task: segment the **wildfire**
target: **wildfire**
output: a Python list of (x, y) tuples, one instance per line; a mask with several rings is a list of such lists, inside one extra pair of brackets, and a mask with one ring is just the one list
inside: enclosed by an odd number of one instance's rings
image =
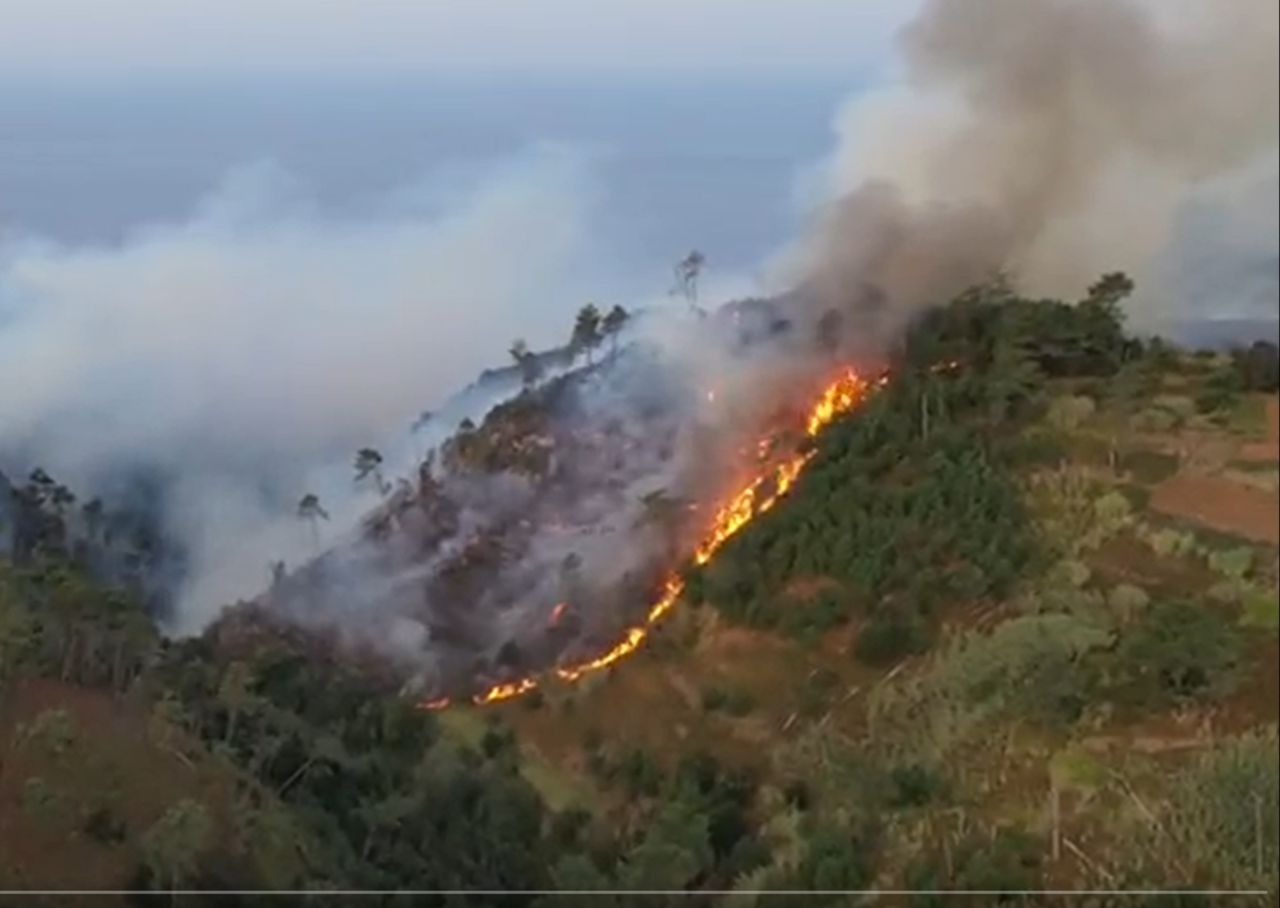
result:
[[(693, 560), (698, 565), (706, 564), (724, 544), (757, 516), (771, 509), (793, 486), (815, 453), (811, 450), (794, 456), (767, 470), (755, 478), (719, 508), (703, 540), (694, 551)], [(616, 663), (638, 649), (650, 631), (674, 606), (685, 587), (683, 579), (674, 571), (665, 579), (661, 595), (650, 607), (643, 622), (627, 630), (622, 639), (602, 655), (581, 663), (557, 668), (556, 676), (569, 683)], [(828, 424), (860, 403), (873, 385), (850, 368), (825, 387), (809, 413), (805, 425), (808, 437), (814, 437)], [(532, 678), (497, 685), (473, 697), (472, 703), (485, 705), (513, 698), (535, 690), (539, 683)], [(565, 603), (559, 603), (553, 609), (549, 624), (553, 627), (565, 609)], [(424, 708), (439, 709), (450, 704), (447, 699), (425, 702)], [(765, 439), (758, 450), (763, 454), (771, 440)], [(873, 384), (881, 386), (888, 382), (886, 375)]]
[(497, 685), (471, 699), (477, 705), (486, 705), (520, 696), (534, 690), (539, 686), (533, 678), (524, 678), (514, 682)]
[(557, 669), (557, 676), (568, 682), (575, 682), (584, 675), (604, 668), (622, 659), (637, 649), (647, 635), (650, 628), (664, 616), (674, 605), (684, 588), (684, 582), (678, 575), (673, 573), (665, 581), (663, 594), (650, 608), (643, 625), (630, 628), (622, 640), (604, 654), (586, 662), (573, 666), (565, 666)]
[(558, 625), (567, 607), (567, 602), (559, 602), (553, 607), (548, 620), (547, 626), (553, 628)]
[(868, 383), (851, 369), (846, 369), (839, 377), (825, 388), (822, 394), (811, 410), (807, 421), (806, 430), (807, 435), (812, 437), (839, 415), (849, 410), (861, 400), (867, 391)]

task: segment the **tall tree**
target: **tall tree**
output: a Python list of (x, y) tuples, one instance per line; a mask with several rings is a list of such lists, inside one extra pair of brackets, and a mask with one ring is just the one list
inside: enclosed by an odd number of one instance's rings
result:
[(201, 857), (211, 845), (214, 828), (206, 808), (198, 802), (188, 799), (183, 799), (171, 807), (144, 833), (141, 843), (145, 860), (157, 884), (169, 890), (171, 894), (194, 876)]
[(622, 306), (615, 304), (604, 317), (602, 323), (602, 334), (610, 340), (610, 357), (616, 356), (618, 336), (631, 316)]
[(592, 353), (600, 341), (601, 314), (595, 304), (587, 304), (577, 313), (570, 341), (570, 349), (573, 355), (585, 352), (589, 365), (592, 360)]
[(300, 499), (297, 509), (298, 517), (309, 524), (313, 543), (318, 546), (319, 542), (318, 520), (330, 520), (328, 512), (323, 508), (317, 496), (313, 493), (307, 493)]
[(543, 369), (541, 359), (529, 349), (524, 339), (516, 339), (509, 348), (509, 352), (520, 373), (522, 386), (527, 389), (536, 386), (543, 376)]
[(356, 482), (361, 482), (371, 477), (379, 493), (385, 495), (390, 491), (390, 485), (385, 479), (381, 471), (383, 457), (377, 450), (365, 447), (359, 450), (356, 455), (354, 465), (356, 476)]
[(676, 283), (673, 292), (678, 292), (684, 297), (692, 312), (700, 312), (698, 304), (698, 281), (706, 260), (704, 255), (695, 248), (675, 264), (674, 269)]

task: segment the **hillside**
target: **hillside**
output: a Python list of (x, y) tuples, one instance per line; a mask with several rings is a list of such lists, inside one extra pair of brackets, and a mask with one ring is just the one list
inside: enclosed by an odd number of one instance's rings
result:
[[(530, 671), (539, 688), (506, 704), (428, 710), (400, 692), (404, 677), (365, 646), (284, 620), (292, 610), (327, 607), (305, 573), (197, 640), (162, 641), (137, 596), (97, 580), (61, 530), (50, 497), (38, 542), (0, 562), (0, 888), (429, 888), (781, 890), (802, 889), (1277, 888), (1280, 843), (1277, 717), (1280, 712), (1277, 405), (1275, 345), (1233, 353), (1195, 352), (1124, 335), (1120, 305), (1128, 283), (1110, 276), (1078, 303), (1022, 299), (1002, 286), (977, 288), (917, 321), (894, 358), (886, 384), (803, 443), (804, 468), (793, 485), (699, 565), (681, 527), (671, 529), (681, 596), (630, 657), (569, 683), (547, 669), (607, 643), (610, 627), (471, 667), (475, 687)], [(501, 599), (483, 565), (532, 544), (520, 522), (561, 516), (610, 490), (618, 449), (635, 471), (664, 447), (662, 415), (637, 438), (600, 432), (567, 378), (494, 410), (481, 426), (464, 427), (443, 456), (482, 474), (525, 470), (546, 482), (525, 509), (497, 522), (504, 543), (443, 577), (464, 595)], [(461, 500), (461, 479), (413, 487), (414, 501)], [(661, 368), (623, 355), (588, 370), (607, 383), (612, 370)], [(572, 467), (572, 496), (537, 439), (545, 437)], [(524, 586), (565, 581), (555, 574), (514, 575)], [(570, 899), (528, 896), (506, 901), (551, 905)], [(654, 579), (641, 570), (626, 581), (643, 590)], [(450, 634), (465, 638), (468, 615), (458, 615)], [(399, 534), (426, 534), (416, 515)], [(935, 905), (927, 895), (884, 901)]]

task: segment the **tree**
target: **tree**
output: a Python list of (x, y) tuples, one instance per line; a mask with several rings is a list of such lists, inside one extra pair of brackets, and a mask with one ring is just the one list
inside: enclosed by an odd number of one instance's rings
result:
[(627, 854), (619, 874), (623, 888), (635, 890), (681, 890), (711, 864), (713, 856), (709, 838), (707, 817), (683, 800), (667, 801), (649, 825), (642, 841)]
[(193, 876), (202, 855), (210, 847), (213, 831), (213, 824), (205, 807), (192, 799), (183, 799), (168, 809), (143, 835), (141, 843), (145, 861), (157, 884), (166, 888), (172, 893)]
[(317, 496), (313, 493), (307, 493), (299, 501), (297, 511), (298, 517), (310, 524), (313, 546), (319, 546), (319, 538), (318, 521), (322, 519), (326, 521), (330, 519), (329, 514), (322, 506)]
[(1245, 390), (1275, 392), (1280, 385), (1280, 351), (1274, 343), (1258, 340), (1246, 349), (1237, 349), (1232, 351), (1233, 364), (1239, 373), (1240, 383)]
[(381, 471), (383, 460), (382, 455), (374, 449), (365, 447), (359, 450), (356, 455), (354, 463), (356, 474), (356, 483), (371, 477), (377, 490), (384, 495), (390, 491), (390, 485), (384, 478)]
[(255, 678), (252, 667), (242, 661), (235, 661), (230, 664), (225, 672), (219, 685), (217, 697), (226, 711), (227, 716), (223, 742), (229, 745), (233, 743), (238, 721), (241, 716), (257, 706), (258, 699), (252, 690)]
[(604, 317), (602, 324), (602, 334), (610, 340), (610, 357), (616, 356), (617, 340), (621, 331), (630, 318), (630, 314), (621, 305), (614, 305)]
[(581, 352), (585, 352), (590, 366), (592, 353), (601, 340), (600, 328), (601, 324), (601, 316), (597, 307), (593, 304), (588, 304), (578, 311), (570, 340), (570, 351), (575, 356)]
[(686, 300), (692, 312), (700, 312), (698, 305), (698, 280), (702, 269), (705, 264), (705, 256), (695, 249), (674, 265), (674, 270), (676, 282), (672, 292), (679, 292)]
[(519, 370), (523, 387), (530, 388), (536, 386), (543, 376), (543, 367), (540, 357), (531, 351), (523, 339), (516, 339), (510, 347), (509, 352)]

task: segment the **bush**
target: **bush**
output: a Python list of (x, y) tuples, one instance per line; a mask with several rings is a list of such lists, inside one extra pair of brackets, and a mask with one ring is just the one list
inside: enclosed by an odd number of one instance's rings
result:
[(1275, 809), (1280, 796), (1280, 762), (1274, 725), (1269, 730), (1221, 742), (1174, 778), (1165, 824), (1178, 857), (1194, 861), (1209, 880), (1231, 888), (1275, 890), (1280, 866), (1280, 817)]
[(848, 617), (848, 607), (836, 591), (828, 589), (820, 592), (808, 599), (788, 605), (779, 618), (779, 627), (785, 633), (802, 642), (812, 643), (828, 631), (837, 626)]
[(888, 806), (897, 808), (923, 806), (942, 797), (946, 789), (945, 780), (929, 767), (918, 763), (909, 763), (893, 767), (889, 774), (886, 802)]
[(1150, 600), (1146, 592), (1139, 587), (1130, 584), (1120, 583), (1108, 593), (1108, 604), (1121, 620), (1126, 622), (1132, 620), (1148, 606)]
[(1260, 590), (1251, 588), (1244, 595), (1242, 606), (1241, 624), (1247, 627), (1253, 627), (1274, 633), (1280, 628), (1280, 594), (1275, 590)]
[(1219, 609), (1208, 606), (1176, 601), (1159, 603), (1149, 608), (1143, 618), (1122, 636), (1117, 651), (1121, 671), (1130, 686), (1143, 698), (1160, 702), (1177, 702), (1228, 691), (1233, 687), (1242, 654), (1242, 641), (1237, 630), (1225, 620)]
[[(1044, 849), (1040, 842), (1019, 829), (999, 829), (989, 842), (971, 840), (958, 850), (955, 888), (1001, 892), (1033, 890), (1039, 888), (1041, 879), (1040, 856)], [(996, 903), (1015, 900), (1018, 896), (1000, 895), (993, 898)]]
[(109, 845), (117, 844), (125, 840), (127, 828), (124, 820), (114, 813), (109, 807), (101, 806), (89, 813), (84, 822), (83, 831), (92, 839), (100, 844)]
[(1253, 560), (1253, 551), (1246, 547), (1237, 547), (1229, 550), (1212, 552), (1209, 557), (1209, 566), (1216, 573), (1229, 580), (1241, 580), (1246, 576), (1252, 566)]
[(855, 656), (864, 663), (871, 666), (886, 666), (906, 656), (922, 652), (928, 647), (929, 639), (924, 623), (913, 613), (894, 610), (874, 617), (869, 621), (858, 636), (854, 649)]
[(1077, 428), (1091, 417), (1096, 409), (1094, 402), (1090, 397), (1082, 396), (1065, 396), (1054, 399), (1048, 409), (1047, 418), (1048, 422), (1057, 429), (1068, 431)]
[(1141, 431), (1156, 432), (1162, 432), (1169, 431), (1177, 425), (1179, 420), (1176, 414), (1159, 407), (1150, 407), (1141, 411), (1134, 416), (1132, 422), (1133, 427)]
[(1118, 459), (1117, 467), (1132, 477), (1134, 481), (1145, 484), (1153, 485), (1172, 477), (1177, 473), (1179, 466), (1178, 456), (1163, 452), (1141, 449), (1134, 449), (1122, 453)]
[(755, 699), (748, 690), (735, 686), (728, 686), (714, 685), (704, 690), (702, 696), (702, 706), (704, 710), (709, 712), (722, 711), (733, 717), (741, 717), (747, 715), (756, 705)]

